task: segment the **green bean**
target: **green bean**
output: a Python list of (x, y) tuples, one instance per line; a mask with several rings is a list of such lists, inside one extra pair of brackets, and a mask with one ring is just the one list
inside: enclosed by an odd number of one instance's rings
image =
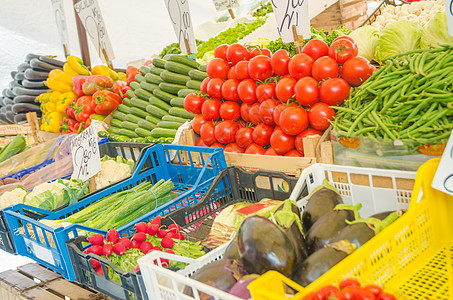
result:
[(370, 102), (366, 109), (361, 112), (361, 113), (354, 122), (347, 132), (348, 136), (350, 136), (357, 125), (365, 116), (365, 115), (373, 109), (374, 109), (377, 104), (376, 102)]
[(429, 97), (427, 98), (414, 108), (413, 108), (411, 113), (410, 114), (402, 124), (402, 127), (406, 127), (408, 124), (417, 113), (424, 108), (429, 105), (429, 103), (432, 98)]

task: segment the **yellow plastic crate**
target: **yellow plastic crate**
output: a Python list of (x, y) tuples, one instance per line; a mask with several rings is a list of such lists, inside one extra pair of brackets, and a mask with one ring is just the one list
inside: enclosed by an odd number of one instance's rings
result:
[(409, 299), (426, 299), (449, 300), (453, 299), (453, 219), (450, 214), (453, 210), (453, 197), (432, 188), (431, 183), (438, 166), (440, 159), (432, 159), (421, 166), (418, 171), (409, 209), (405, 214), (382, 232), (339, 263), (316, 281), (304, 288), (285, 277), (277, 272), (268, 272), (249, 285), (253, 299), (257, 300), (278, 299), (290, 299), (285, 296), (283, 285), (287, 284), (299, 292), (292, 299), (302, 299), (307, 294), (316, 290), (325, 285), (335, 283), (345, 277), (356, 277), (382, 285), (391, 290), (402, 292)]

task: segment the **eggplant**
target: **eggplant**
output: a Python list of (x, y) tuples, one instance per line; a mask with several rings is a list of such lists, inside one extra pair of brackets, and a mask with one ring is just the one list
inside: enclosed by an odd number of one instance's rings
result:
[(33, 59), (35, 58), (39, 58), (40, 56), (41, 55), (37, 55), (35, 54), (30, 53), (26, 55), (25, 62), (28, 63)]
[(30, 64), (26, 63), (24, 63), (20, 64), (17, 68), (17, 69), (19, 72), (23, 72), (28, 69), (31, 68)]
[[(383, 220), (389, 216), (390, 214), (396, 212), (394, 211), (384, 211), (386, 212), (377, 213), (371, 216), (370, 218), (375, 218), (381, 220)], [(402, 210), (401, 212), (403, 212)]]
[(27, 121), (27, 118), (25, 113), (19, 113), (14, 116), (14, 123), (16, 124), (21, 123)]
[(10, 80), (9, 87), (9, 88), (13, 89), (15, 87), (19, 87), (23, 86), (16, 81), (17, 80), (12, 80), (11, 82)]
[(5, 106), (14, 104), (14, 101), (9, 98), (4, 98), (4, 101), (3, 102)]
[(237, 246), (237, 239), (233, 239), (227, 247), (225, 251), (224, 256), (225, 259), (229, 259), (239, 261), (239, 254)]
[(14, 94), (12, 90), (8, 88), (4, 88), (6, 89), (3, 89), (2, 94), (5, 97), (12, 98), (10, 99), (14, 98), (15, 95)]
[(64, 66), (65, 62), (66, 61), (61, 61), (48, 56), (40, 56), (39, 59), (41, 61), (52, 65), (58, 67), (62, 68)]
[(16, 71), (12, 71), (10, 74), (13, 80), (14, 78), (15, 80), (15, 77), (18, 72)]
[(25, 79), (22, 82), (23, 87), (27, 88), (36, 89), (47, 89), (47, 87), (44, 83), (43, 81), (32, 81)]
[(17, 87), (16, 86), (13, 90), (14, 94), (18, 96), (21, 95), (25, 95), (38, 96), (43, 93), (47, 91), (46, 90), (40, 89), (32, 89)]
[(308, 231), (305, 238), (305, 242), (307, 249), (310, 254), (322, 248), (331, 242), (329, 241), (336, 236), (340, 231), (348, 225), (347, 221), (353, 221), (358, 218), (359, 218), (358, 211), (361, 207), (360, 203), (354, 206), (343, 204), (337, 205), (334, 209), (320, 217), (312, 226)]
[(1, 113), (6, 113), (7, 109), (6, 111), (6, 107), (1, 107), (0, 110)]
[(315, 252), (308, 257), (303, 263), (301, 267), (297, 271), (291, 279), (297, 283), (305, 287), (316, 280), (321, 276), (328, 271), (343, 259), (355, 250), (355, 246), (347, 241), (341, 241), (334, 244), (330, 244), (323, 248)]
[(16, 113), (32, 112), (36, 112), (40, 111), (40, 106), (27, 103), (19, 103), (12, 105), (12, 112), (18, 114)]
[(25, 79), (25, 75), (24, 72), (20, 72), (16, 73), (16, 74), (14, 79), (19, 82), (20, 82)]
[(35, 58), (30, 61), (30, 65), (33, 70), (38, 71), (47, 71), (49, 72), (54, 69), (62, 69), (62, 68), (57, 66), (51, 65), (38, 59), (39, 58)]
[(319, 187), (313, 191), (309, 197), (307, 204), (303, 212), (302, 217), (302, 221), (304, 232), (307, 232), (310, 228), (319, 218), (333, 209), (337, 205), (343, 203), (341, 196), (335, 191), (333, 187), (329, 187), (326, 183), (324, 185)]
[(5, 105), (4, 100), (5, 98), (4, 97), (0, 97), (0, 110), (2, 106), (3, 107)]
[(260, 276), (256, 274), (250, 274), (244, 276), (236, 282), (234, 286), (228, 291), (231, 295), (238, 297), (242, 299), (250, 299), (251, 297), (250, 291), (248, 290), (247, 286), (252, 282)]
[(31, 103), (29, 104), (35, 103), (36, 96), (24, 95), (19, 95), (14, 98), (14, 103)]
[(6, 118), (9, 122), (10, 123), (14, 123), (14, 116), (15, 114), (11, 111), (7, 111), (5, 114)]
[(39, 81), (39, 80), (43, 81), (47, 79), (48, 78), (48, 74), (49, 72), (36, 71), (32, 69), (27, 69), (24, 74), (25, 79), (30, 80)]
[(296, 251), (291, 241), (283, 230), (278, 226), (266, 218), (259, 216), (252, 216), (245, 219), (238, 230), (237, 242), (240, 259), (240, 264), (245, 268), (248, 273), (262, 274), (270, 270), (275, 270), (289, 277), (293, 271), (293, 267), (296, 257)]
[(11, 111), (12, 111), (12, 104), (8, 104), (4, 106), (6, 110), (6, 112)]
[(12, 123), (6, 118), (6, 112), (0, 112), (0, 120), (7, 124), (8, 124)]

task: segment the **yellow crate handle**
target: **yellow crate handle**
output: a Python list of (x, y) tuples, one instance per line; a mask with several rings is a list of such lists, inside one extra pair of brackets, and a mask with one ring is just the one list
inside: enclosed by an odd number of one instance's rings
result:
[(440, 158), (433, 158), (421, 165), (417, 171), (416, 179), (414, 185), (410, 203), (409, 210), (414, 209), (422, 199), (422, 198), (426, 198), (426, 193), (432, 193), (433, 189), (431, 186), (432, 180), (437, 170), (438, 166), (440, 162)]

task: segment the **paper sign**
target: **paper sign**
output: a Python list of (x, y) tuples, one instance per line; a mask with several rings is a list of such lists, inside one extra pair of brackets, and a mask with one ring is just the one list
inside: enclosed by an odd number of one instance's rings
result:
[(229, 9), (236, 8), (240, 6), (238, 0), (213, 0), (214, 6), (215, 4), (216, 11), (224, 11)]
[(453, 130), (447, 143), (447, 144), (440, 162), (432, 183), (432, 187), (438, 190), (442, 191), (451, 195), (453, 195)]
[(59, 34), (59, 37), (64, 49), (64, 53), (65, 55), (69, 55), (69, 41), (66, 22), (65, 14), (63, 5), (62, 0), (51, 0), (52, 5), (56, 23)]
[(74, 179), (79, 179), (85, 181), (89, 179), (101, 171), (101, 166), (100, 155), (97, 137), (97, 132), (94, 127), (91, 125), (87, 128), (71, 141), (71, 148), (73, 164), (74, 169), (72, 177)]
[(311, 37), (310, 28), (310, 20), (308, 10), (308, 0), (271, 0), (271, 2), (277, 23), (277, 29), (284, 43), (289, 43), (294, 41), (293, 33), (292, 29), (292, 25), (296, 26), (298, 35), (302, 35), (305, 40)]
[[(196, 53), (197, 49), (194, 35), (193, 24), (191, 18), (189, 7), (188, 0), (164, 0), (179, 43), (182, 53), (187, 54), (191, 53)], [(186, 44), (187, 44), (189, 48), (188, 50)]]
[(448, 30), (448, 32), (451, 37), (453, 37), (453, 0), (445, 0), (446, 14)]
[(74, 4), (74, 8), (80, 18), (83, 25), (87, 33), (94, 45), (98, 54), (104, 64), (111, 61), (115, 58), (108, 34), (106, 28), (97, 0), (81, 0)]

